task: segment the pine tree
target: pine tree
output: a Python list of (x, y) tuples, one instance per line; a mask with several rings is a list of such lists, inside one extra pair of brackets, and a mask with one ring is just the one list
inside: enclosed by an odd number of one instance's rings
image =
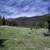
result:
[(7, 24), (6, 23), (6, 21), (4, 15), (2, 19), (3, 25)]
[(2, 17), (0, 15), (0, 25), (2, 25)]

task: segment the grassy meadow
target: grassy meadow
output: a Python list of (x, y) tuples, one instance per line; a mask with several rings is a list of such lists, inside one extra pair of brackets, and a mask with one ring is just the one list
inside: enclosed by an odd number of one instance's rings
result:
[(41, 28), (42, 29), (34, 29), (34, 27), (31, 31), (30, 28), (18, 27), (4, 26), (0, 26), (0, 39), (9, 39), (2, 44), (6, 45), (2, 48), (0, 48), (0, 50), (50, 50), (50, 37), (46, 37), (42, 34), (45, 33), (49, 30), (45, 29)]

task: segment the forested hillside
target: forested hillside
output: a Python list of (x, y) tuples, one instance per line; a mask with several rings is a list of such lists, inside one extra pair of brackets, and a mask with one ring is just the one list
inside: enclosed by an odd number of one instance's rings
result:
[(49, 16), (50, 18), (50, 14), (46, 14), (48, 15), (39, 16), (27, 17), (23, 16), (25, 17), (13, 18), (15, 19), (11, 18), (8, 18), (7, 21), (7, 25), (16, 26), (20, 26), (29, 27), (33, 27), (36, 28), (34, 27), (39, 28), (39, 27), (44, 28), (45, 27), (46, 28), (48, 24), (47, 25), (47, 20), (50, 20)]
[(0, 25), (6, 25), (13, 26), (17, 26), (28, 27), (41, 28), (47, 28), (48, 24), (48, 20), (50, 20), (50, 14), (46, 14), (48, 15), (39, 16), (27, 17), (23, 16), (25, 17), (14, 18), (10, 18), (6, 19), (4, 17), (0, 16)]

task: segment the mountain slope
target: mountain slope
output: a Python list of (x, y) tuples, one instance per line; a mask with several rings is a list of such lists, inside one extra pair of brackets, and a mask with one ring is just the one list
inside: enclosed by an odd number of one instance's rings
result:
[(31, 26), (39, 24), (37, 25), (41, 24), (42, 25), (48, 22), (47, 21), (49, 18), (50, 20), (49, 16), (50, 18), (50, 14), (46, 14), (48, 15), (39, 16), (31, 17), (21, 17), (8, 20), (10, 19), (7, 20), (7, 21), (12, 24), (14, 23), (16, 25), (17, 24), (19, 26)]

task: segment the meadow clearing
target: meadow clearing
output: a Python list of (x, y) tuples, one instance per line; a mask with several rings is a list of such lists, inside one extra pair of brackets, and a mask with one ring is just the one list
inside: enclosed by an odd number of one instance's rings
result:
[(6, 45), (2, 48), (0, 48), (0, 50), (50, 50), (50, 37), (49, 36), (47, 37), (42, 34), (48, 32), (48, 30), (46, 29), (40, 28), (42, 29), (34, 29), (34, 27), (31, 31), (30, 28), (19, 27), (5, 26), (0, 26), (0, 39), (9, 39), (2, 44)]

